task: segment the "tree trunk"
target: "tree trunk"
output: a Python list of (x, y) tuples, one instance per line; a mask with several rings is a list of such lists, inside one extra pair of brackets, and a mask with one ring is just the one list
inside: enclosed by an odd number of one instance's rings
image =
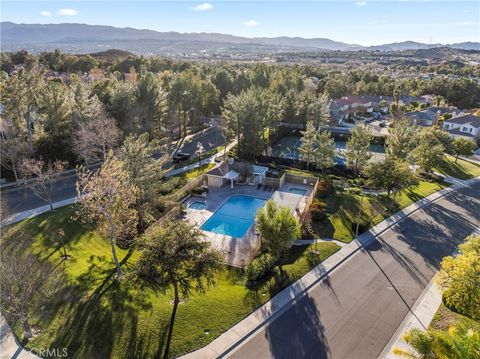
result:
[(24, 338), (29, 339), (32, 337), (32, 333), (31, 328), (29, 323), (28, 318), (25, 317), (22, 324), (23, 324), (24, 332)]
[(175, 281), (173, 285), (174, 287), (174, 299), (173, 308), (170, 321), (169, 326), (168, 334), (166, 344), (163, 358), (165, 359), (169, 358), (169, 353), (171, 340), (172, 338), (176, 313), (178, 306), (179, 301), (178, 286), (176, 282)]
[(186, 137), (187, 135), (187, 113), (184, 109), (183, 114), (183, 137)]
[(63, 257), (64, 255), (64, 259), (67, 259), (68, 257), (67, 251), (64, 243), (63, 242), (62, 240), (62, 246), (64, 254)]
[(102, 143), (102, 153), (103, 161), (107, 160), (106, 159), (106, 148), (105, 143)]
[(455, 159), (455, 163), (457, 163), (459, 156), (460, 155), (456, 155)]
[(182, 125), (181, 112), (180, 107), (178, 107), (177, 114), (179, 130), (179, 135), (181, 138), (182, 134)]
[(33, 151), (33, 138), (32, 127), (32, 123), (30, 119), (27, 120), (28, 134), (28, 140), (29, 152), (32, 153)]
[(11, 164), (12, 162), (12, 170), (15, 178), (15, 182), (16, 181), (20, 180), (18, 178), (18, 176), (15, 163), (12, 159)]
[(112, 255), (116, 266), (116, 269), (118, 277), (121, 277), (123, 273), (122, 272), (119, 261), (118, 260), (116, 252), (114, 234), (115, 230), (115, 226), (113, 224), (111, 220), (109, 220), (110, 228), (110, 239)]
[(138, 226), (139, 234), (143, 234), (145, 229), (145, 225), (144, 216), (143, 207), (139, 198), (136, 202), (136, 206), (138, 217)]

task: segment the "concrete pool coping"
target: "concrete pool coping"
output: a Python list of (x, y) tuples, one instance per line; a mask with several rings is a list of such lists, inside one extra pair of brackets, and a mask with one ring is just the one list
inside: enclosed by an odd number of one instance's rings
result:
[[(306, 204), (306, 199), (311, 193), (313, 187), (309, 185), (294, 184), (286, 182), (278, 189), (259, 189), (255, 186), (245, 185), (236, 185), (232, 190), (229, 185), (218, 188), (210, 188), (206, 197), (192, 196), (186, 198), (183, 202), (186, 207), (186, 211), (185, 220), (200, 228), (206, 222), (233, 196), (241, 195), (245, 196), (254, 197), (264, 200), (268, 200), (272, 198), (277, 202), (292, 209), (297, 209), (302, 212)], [(241, 268), (250, 263), (254, 258), (260, 247), (260, 238), (253, 223), (249, 228), (243, 237), (239, 238), (202, 230), (207, 240), (216, 248), (223, 252), (225, 257), (225, 264)], [(200, 210), (189, 208), (190, 204), (197, 201), (205, 201), (207, 208)], [(288, 192), (289, 187), (293, 187), (307, 190), (306, 195), (301, 195)]]

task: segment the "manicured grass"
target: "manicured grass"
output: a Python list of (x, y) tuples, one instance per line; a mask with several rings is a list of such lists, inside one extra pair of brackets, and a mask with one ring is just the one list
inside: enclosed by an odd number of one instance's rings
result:
[(379, 196), (363, 196), (347, 190), (345, 191), (338, 190), (324, 198), (319, 198), (327, 204), (327, 217), (321, 221), (313, 222), (313, 228), (315, 235), (325, 238), (332, 238), (346, 243), (350, 242), (354, 239), (356, 226), (357, 221), (361, 224), (360, 233), (362, 228), (367, 228), (377, 224), (387, 217), (417, 201), (449, 185), (444, 183), (434, 182), (420, 181), (419, 185), (408, 190), (403, 191), (396, 196), (394, 201), (383, 195)]
[(430, 324), (430, 328), (441, 330), (447, 330), (451, 326), (464, 325), (477, 331), (480, 332), (480, 321), (476, 321), (451, 310), (442, 303), (438, 309), (432, 320)]
[(183, 173), (176, 176), (184, 178), (188, 180), (194, 179), (206, 172), (212, 168), (215, 167), (216, 163), (210, 163), (203, 165)]
[[(180, 168), (195, 163), (199, 161), (199, 157), (197, 156), (192, 156), (192, 157), (185, 161), (180, 162), (174, 164), (173, 168)], [(204, 153), (200, 156), (200, 160), (202, 160), (209, 157), (221, 152), (224, 151), (225, 146), (220, 146)]]
[(461, 179), (469, 179), (480, 175), (480, 165), (467, 161), (460, 159), (455, 163), (455, 158), (447, 154), (441, 164), (434, 168), (434, 171), (441, 173), (448, 176), (455, 177)]
[[(172, 308), (173, 292), (160, 293), (147, 289), (141, 290), (135, 287), (131, 279), (125, 278), (119, 281), (112, 276), (115, 272), (108, 241), (99, 234), (88, 229), (77, 220), (73, 219), (74, 207), (70, 206), (37, 217), (7, 228), (3, 231), (2, 250), (7, 251), (10, 245), (17, 246), (24, 243), (27, 250), (37, 254), (44, 260), (49, 260), (58, 265), (57, 269), (65, 271), (65, 281), (62, 295), (52, 299), (51, 303), (32, 318), (32, 323), (40, 328), (40, 334), (27, 344), (27, 348), (50, 347), (66, 347), (70, 356), (82, 358), (131, 358), (154, 357), (161, 354), (164, 346)], [(287, 285), (293, 282), (341, 247), (333, 243), (319, 243), (316, 247), (316, 254), (312, 253), (309, 246), (294, 246), (271, 277), (256, 285), (247, 287), (242, 271), (226, 267), (216, 277), (216, 285), (203, 294), (195, 293), (178, 307), (171, 347), (171, 355), (175, 356), (204, 346), (247, 315)], [(60, 258), (60, 252), (50, 238), (59, 228), (63, 229), (68, 239), (67, 250), (71, 258), (62, 262)], [(118, 249), (118, 254), (127, 273), (137, 258), (137, 253)], [(14, 329), (21, 338), (22, 329), (15, 325)]]

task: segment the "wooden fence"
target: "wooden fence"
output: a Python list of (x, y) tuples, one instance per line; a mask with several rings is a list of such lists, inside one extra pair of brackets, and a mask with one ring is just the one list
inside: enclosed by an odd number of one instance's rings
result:
[(285, 180), (285, 174), (286, 176), (285, 172), (281, 177), (277, 178), (269, 177), (265, 177), (263, 181), (263, 184), (267, 186), (270, 186), (275, 188), (279, 188), (284, 184)]

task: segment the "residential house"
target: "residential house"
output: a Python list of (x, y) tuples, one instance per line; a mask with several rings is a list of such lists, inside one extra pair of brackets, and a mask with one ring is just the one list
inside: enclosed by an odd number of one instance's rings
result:
[(366, 95), (361, 96), (353, 95), (351, 96), (345, 96), (339, 99), (331, 100), (330, 103), (330, 110), (332, 118), (340, 125), (343, 125), (345, 120), (350, 118), (354, 118), (359, 115), (373, 113), (374, 111), (381, 112), (388, 112), (389, 104), (394, 100), (390, 97)]
[(463, 137), (478, 141), (480, 138), (480, 117), (473, 115), (469, 114), (466, 115), (455, 117), (444, 121), (443, 128), (445, 130), (454, 137)]
[(435, 124), (437, 119), (438, 114), (434, 111), (433, 111), (429, 109), (428, 110), (416, 111), (412, 111), (408, 112), (405, 114), (408, 119), (410, 123), (410, 124), (423, 127), (429, 127)]

